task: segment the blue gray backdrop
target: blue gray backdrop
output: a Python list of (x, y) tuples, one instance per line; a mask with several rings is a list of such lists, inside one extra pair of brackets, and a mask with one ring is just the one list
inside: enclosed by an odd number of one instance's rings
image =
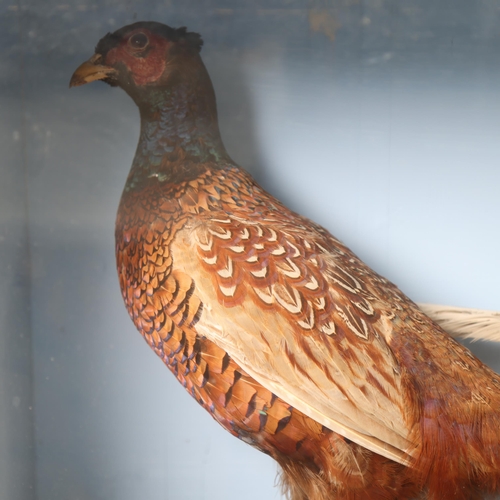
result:
[[(114, 267), (114, 215), (138, 136), (138, 112), (124, 92), (99, 83), (68, 91), (68, 81), (74, 69), (91, 55), (99, 37), (135, 20), (155, 20), (201, 32), (206, 42), (202, 53), (217, 91), (222, 133), (231, 156), (253, 173), (260, 183), (295, 209), (325, 225), (378, 271), (397, 283), (413, 300), (500, 310), (500, 175), (498, 142), (500, 133), (500, 3), (496, 0), (166, 0), (162, 1), (62, 0), (0, 0), (0, 500), (225, 500), (276, 499), (281, 496), (274, 486), (276, 467), (271, 460), (225, 433), (182, 389), (133, 328), (122, 303)], [(472, 350), (499, 370), (499, 348), (475, 343)]]

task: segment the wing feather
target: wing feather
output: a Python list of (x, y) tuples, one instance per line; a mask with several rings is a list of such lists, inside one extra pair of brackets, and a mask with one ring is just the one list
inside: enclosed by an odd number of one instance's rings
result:
[(408, 464), (414, 447), (409, 437), (413, 426), (404, 419), (404, 392), (400, 367), (388, 344), (394, 330), (392, 310), (387, 306), (388, 300), (398, 302), (398, 289), (370, 271), (333, 237), (301, 226), (300, 231), (277, 220), (250, 221), (227, 215), (218, 217), (194, 219), (179, 232), (172, 246), (173, 266), (195, 279), (195, 296), (204, 304), (203, 314), (196, 326), (197, 332), (223, 348), (250, 375), (272, 392), (321, 424), (369, 449), (401, 463)]

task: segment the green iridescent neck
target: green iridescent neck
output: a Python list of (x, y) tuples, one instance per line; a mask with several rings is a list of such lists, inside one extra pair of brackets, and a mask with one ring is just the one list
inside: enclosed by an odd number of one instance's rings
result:
[(125, 187), (127, 191), (138, 188), (156, 178), (159, 182), (176, 183), (192, 179), (198, 175), (205, 169), (204, 165), (210, 163), (212, 168), (230, 160), (222, 142), (218, 126), (215, 98), (212, 87), (198, 89), (190, 85), (179, 85), (173, 88), (163, 88), (151, 89), (140, 99), (135, 99), (140, 109), (141, 121), (141, 132), (132, 168)]

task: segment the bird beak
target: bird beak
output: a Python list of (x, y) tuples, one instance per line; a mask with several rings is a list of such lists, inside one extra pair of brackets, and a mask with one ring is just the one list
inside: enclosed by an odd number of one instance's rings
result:
[(83, 85), (93, 81), (106, 79), (112, 75), (116, 75), (117, 71), (113, 68), (100, 64), (102, 61), (102, 56), (99, 54), (94, 54), (90, 59), (79, 66), (73, 74), (70, 81), (69, 88), (73, 87)]

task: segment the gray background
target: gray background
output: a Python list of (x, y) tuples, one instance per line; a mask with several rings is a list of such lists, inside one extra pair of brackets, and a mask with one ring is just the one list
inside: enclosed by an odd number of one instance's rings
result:
[[(217, 91), (222, 133), (230, 154), (253, 173), (261, 184), (296, 210), (325, 225), (379, 272), (392, 279), (414, 300), (500, 310), (499, 154), (500, 114), (500, 3), (496, 0), (343, 0), (153, 1), (0, 0), (0, 268), (0, 500), (277, 499), (274, 461), (226, 434), (182, 389), (133, 328), (122, 303), (114, 267), (113, 219), (138, 136), (138, 112), (124, 92), (99, 83), (68, 91), (68, 81), (75, 68), (92, 54), (99, 37), (135, 20), (155, 20), (201, 32), (206, 42), (202, 53)], [(498, 370), (499, 348), (477, 343), (471, 348)]]

